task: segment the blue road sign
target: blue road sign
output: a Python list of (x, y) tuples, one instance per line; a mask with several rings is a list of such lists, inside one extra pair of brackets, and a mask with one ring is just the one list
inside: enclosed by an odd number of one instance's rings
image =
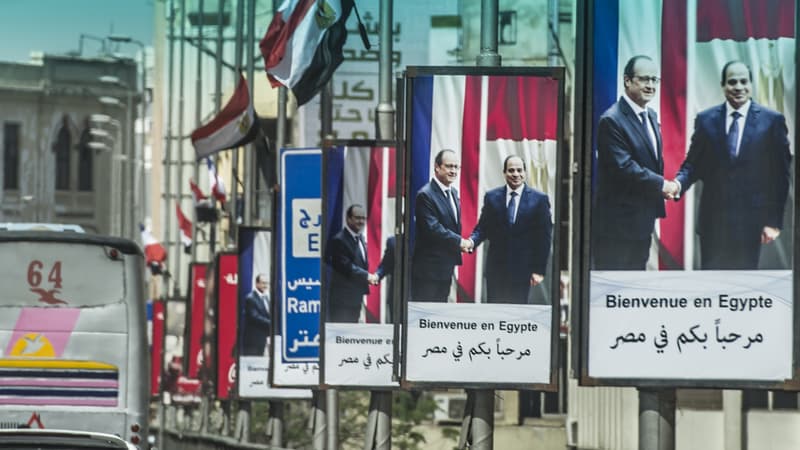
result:
[(322, 207), (321, 196), (321, 149), (281, 149), (281, 200), (279, 205), (280, 235), (280, 269), (283, 273), (278, 278), (280, 283), (283, 338), (281, 342), (282, 360), (286, 362), (317, 362), (319, 357), (320, 272)]

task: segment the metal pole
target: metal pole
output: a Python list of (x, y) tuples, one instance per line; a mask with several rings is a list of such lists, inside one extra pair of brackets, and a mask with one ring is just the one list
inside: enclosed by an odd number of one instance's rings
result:
[(476, 62), (478, 66), (501, 66), (501, 57), (497, 51), (498, 47), (497, 32), (498, 34), (498, 8), (499, 0), (481, 0), (481, 38), (480, 53), (476, 58)]
[[(169, 225), (169, 212), (171, 183), (171, 168), (172, 117), (173, 74), (174, 64), (174, 31), (175, 13), (174, 0), (171, 0), (168, 5), (169, 23), (169, 34), (168, 41), (169, 49), (167, 77), (167, 111), (164, 165), (164, 182), (162, 208), (162, 215), (164, 222), (163, 236), (162, 241), (168, 247)], [(159, 449), (164, 449), (164, 433), (166, 409), (165, 404), (165, 394), (162, 381), (158, 389), (160, 394), (158, 408), (159, 427), (157, 439)], [(162, 275), (162, 288), (163, 298), (169, 294), (169, 279)]]
[[(141, 114), (140, 112), (141, 134), (138, 149), (138, 155), (132, 163), (134, 167), (134, 177), (136, 172), (136, 165), (140, 165), (140, 169), (143, 173), (144, 169), (145, 139), (148, 131), (146, 118), (147, 110), (146, 49), (142, 42), (136, 41), (141, 49), (141, 94), (142, 96), (140, 106)], [(143, 195), (135, 195), (143, 185), (143, 179), (139, 180), (135, 178), (134, 186), (135, 192), (133, 197), (136, 208), (141, 217), (144, 217), (144, 199)], [(132, 228), (132, 233), (135, 233), (135, 220), (131, 222)], [(138, 202), (135, 200), (138, 196)]]
[[(202, 60), (204, 40), (203, 38), (204, 20), (204, 0), (198, 0), (198, 8), (197, 45), (195, 74), (195, 128), (199, 128), (202, 124), (202, 108), (203, 100), (202, 83), (203, 79), (202, 74)], [(209, 224), (210, 231), (209, 244), (209, 258), (214, 258), (213, 241), (216, 238), (214, 230), (216, 225), (215, 221)], [(199, 184), (199, 163), (195, 160), (193, 167), (195, 181)], [(196, 245), (192, 245), (192, 261), (197, 261)], [(212, 195), (211, 202), (216, 203)], [(208, 419), (205, 416), (204, 421)]]
[[(181, 196), (182, 191), (181, 187), (184, 181), (183, 175), (184, 147), (183, 149), (184, 137), (185, 89), (185, 46), (186, 0), (180, 0), (180, 6), (181, 10), (180, 23), (178, 90), (178, 104), (177, 119), (178, 123), (176, 132), (177, 140), (177, 156), (175, 160), (177, 164), (177, 177), (176, 182), (177, 190), (175, 200), (179, 205), (182, 199)], [(173, 266), (172, 278), (174, 283), (175, 289), (180, 285), (180, 267), (182, 252), (180, 239), (175, 239), (175, 263)], [(192, 229), (192, 255), (197, 247), (196, 240), (198, 224), (196, 222)], [(168, 237), (173, 232), (168, 227), (166, 231)], [(171, 212), (167, 211), (164, 216), (168, 217)], [(165, 294), (169, 295), (169, 291)]]
[(134, 218), (133, 189), (134, 170), (133, 165), (135, 149), (135, 139), (136, 129), (135, 125), (132, 87), (126, 84), (125, 88), (126, 92), (126, 125), (127, 130), (126, 135), (126, 150), (121, 162), (125, 164), (121, 173), (121, 178), (124, 188), (120, 201), (125, 213), (122, 225), (122, 231), (121, 236), (131, 239), (134, 238), (133, 233)]
[[(244, 166), (243, 173), (244, 181), (244, 201), (243, 220), (249, 224), (256, 217), (255, 198), (255, 188), (256, 172), (253, 160), (256, 149), (256, 143), (249, 144), (250, 151), (246, 151), (244, 155)], [(254, 81), (255, 77), (254, 55), (254, 51), (256, 44), (255, 27), (256, 7), (256, 0), (249, 0), (248, 7), (248, 12), (247, 31), (248, 41), (246, 47), (245, 59), (247, 63), (247, 78), (251, 85), (250, 94), (250, 101), (253, 102), (255, 85)], [(271, 207), (262, 213), (267, 217), (271, 217)], [(273, 0), (273, 11), (278, 8), (279, 2)], [(284, 101), (283, 106), (285, 112), (286, 104)], [(279, 111), (281, 107), (279, 103)]]
[(311, 413), (312, 429), (312, 444), (314, 450), (326, 450), (327, 427), (326, 414), (326, 393), (317, 389), (312, 392), (312, 409)]
[[(285, 86), (280, 86), (278, 93), (278, 100), (275, 151), (279, 152), (286, 142), (286, 129), (288, 90)], [(274, 401), (270, 403), (270, 418), (273, 428), (272, 440), (271, 445), (279, 447), (283, 447), (283, 436), (285, 427), (284, 410), (284, 402)], [(249, 0), (250, 12), (248, 19), (248, 36), (249, 42), (247, 47), (248, 79), (252, 79), (254, 71), (254, 60), (253, 56), (255, 44), (255, 0)], [(249, 220), (255, 216), (253, 207), (255, 203), (252, 186), (253, 182), (246, 182), (245, 211), (244, 217)], [(324, 449), (325, 444), (324, 437), (324, 425), (321, 438), (314, 437), (314, 449)], [(312, 414), (321, 413), (321, 422), (325, 421), (324, 410), (324, 403), (320, 409), (315, 402)], [(279, 179), (279, 170), (280, 158), (276, 157), (276, 175), (275, 179)], [(252, 160), (253, 150), (247, 154), (250, 165), (245, 167), (253, 167)], [(276, 11), (280, 3), (276, 0), (273, 3), (273, 11)], [(251, 171), (250, 178), (255, 180), (255, 174)], [(270, 214), (272, 211), (264, 211), (263, 214)], [(273, 414), (273, 406), (275, 406), (275, 414)], [(250, 96), (254, 95), (253, 89)], [(314, 423), (318, 422), (315, 417)]]
[[(326, 410), (327, 418), (327, 444), (326, 448), (329, 450), (338, 450), (338, 392), (334, 389), (328, 389), (325, 393), (327, 400), (327, 406)], [(332, 81), (329, 80), (322, 89), (320, 93), (321, 129), (321, 133), (322, 139), (332, 138)]]
[[(236, 232), (238, 224), (238, 184), (239, 148), (232, 149), (232, 158), (230, 184), (230, 192), (232, 208), (232, 220), (229, 228), (230, 234), (230, 243), (236, 240)], [(242, 56), (244, 33), (244, 14), (245, 10), (244, 5), (245, 0), (237, 0), (237, 6), (235, 31), (236, 35), (235, 42), (235, 66), (234, 83), (238, 83), (238, 78), (242, 70)], [(250, 86), (251, 93), (254, 88), (252, 80), (248, 79)]]
[[(393, 41), (392, 36), (393, 14), (393, 0), (381, 0), (380, 4), (379, 57), (379, 101), (376, 111), (377, 122), (376, 126), (378, 139), (395, 140), (395, 110), (392, 101), (392, 61)], [(364, 449), (369, 450), (391, 450), (392, 391), (372, 391), (371, 395)]]
[[(467, 390), (467, 396), (473, 400), (466, 403), (473, 406), (472, 411), (465, 411), (465, 416), (469, 416), (469, 423), (462, 429), (462, 433), (467, 432), (472, 439), (470, 450), (493, 450), (494, 409), (494, 391), (490, 389)], [(498, 28), (498, 6), (499, 0), (481, 0), (481, 51), (476, 60), (477, 66), (501, 66), (501, 57), (498, 52), (498, 42), (497, 38)], [(467, 442), (466, 436), (462, 436), (462, 441)]]
[(675, 424), (675, 389), (668, 389), (639, 388), (639, 450), (675, 450), (674, 428)]
[(556, 42), (559, 30), (559, 0), (548, 0), (549, 25), (548, 34), (548, 65), (555, 66), (559, 64), (559, 55), (557, 41)]

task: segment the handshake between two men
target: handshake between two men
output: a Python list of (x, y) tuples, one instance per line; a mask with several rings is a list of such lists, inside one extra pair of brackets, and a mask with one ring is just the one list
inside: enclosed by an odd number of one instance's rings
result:
[[(470, 238), (462, 238), (460, 244), (460, 248), (462, 253), (473, 253), (475, 246), (474, 241)], [(535, 286), (541, 283), (544, 278), (544, 274), (535, 273), (531, 273), (530, 280), (530, 285)]]

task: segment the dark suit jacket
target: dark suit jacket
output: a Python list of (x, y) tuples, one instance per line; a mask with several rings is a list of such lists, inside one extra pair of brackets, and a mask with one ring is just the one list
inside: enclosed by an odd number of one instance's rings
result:
[(485, 267), (488, 301), (491, 302), (495, 299), (507, 303), (526, 303), (532, 273), (545, 275), (550, 252), (552, 233), (551, 211), (548, 196), (527, 186), (524, 187), (518, 205), (516, 218), (513, 225), (509, 225), (507, 218), (506, 189), (505, 185), (486, 192), (479, 221), (470, 236), (476, 247), (486, 240), (490, 241)]
[(662, 192), (663, 178), (662, 139), (655, 111), (648, 108), (649, 119), (656, 136), (657, 146), (657, 156), (639, 118), (623, 97), (617, 102), (602, 115), (598, 123), (597, 140), (597, 179), (595, 205), (592, 210), (593, 220), (592, 228), (595, 235), (623, 239), (648, 239), (654, 228), (655, 219), (666, 215)]
[(271, 322), (270, 315), (265, 306), (257, 291), (254, 290), (245, 297), (244, 324), (244, 329), (242, 333), (242, 352), (243, 356), (263, 356), (267, 338), (270, 332)]
[[(367, 279), (369, 274), (367, 260), (362, 257), (356, 240), (347, 229), (343, 228), (327, 243), (326, 260), (332, 268), (330, 280), (329, 303), (330, 307), (329, 316), (331, 321), (357, 322), (363, 300), (363, 295), (368, 293), (369, 287)], [(366, 257), (366, 246), (364, 249)]]
[(388, 283), (386, 289), (387, 297), (386, 301), (387, 309), (385, 317), (387, 321), (391, 321), (393, 306), (394, 308), (394, 279), (395, 255), (396, 240), (394, 235), (386, 239), (386, 247), (380, 263), (376, 271), (376, 274), (381, 280), (388, 276)]
[(387, 276), (391, 276), (393, 273), (395, 262), (395, 236), (390, 236), (386, 241), (386, 247), (380, 263), (376, 271), (376, 275), (381, 279)]
[(764, 225), (782, 229), (784, 212), (789, 186), (791, 157), (787, 135), (787, 126), (783, 115), (752, 102), (743, 127), (738, 156), (732, 160), (727, 152), (726, 107), (724, 103), (701, 112), (696, 116), (694, 132), (688, 154), (675, 178), (682, 184), (682, 195), (697, 181), (703, 181), (697, 224), (697, 231), (701, 236), (716, 233), (723, 233), (735, 236), (752, 236), (758, 240)]
[(432, 180), (418, 191), (415, 202), (415, 240), (412, 261), (412, 277), (419, 279), (428, 279), (442, 281), (451, 280), (454, 267), (462, 263), (460, 247), (461, 238), (460, 207), (457, 190), (451, 186), (451, 190), (456, 204), (458, 221), (453, 216), (452, 208), (447, 198), (436, 182)]

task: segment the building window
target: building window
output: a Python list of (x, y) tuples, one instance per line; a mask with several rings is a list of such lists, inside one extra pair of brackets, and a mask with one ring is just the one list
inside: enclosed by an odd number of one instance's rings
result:
[(4, 189), (15, 190), (19, 190), (19, 163), (20, 157), (19, 152), (20, 128), (20, 124), (6, 122), (4, 125), (3, 170), (4, 173), (3, 184)]
[(55, 190), (70, 190), (70, 151), (71, 136), (67, 125), (65, 122), (61, 128), (53, 145), (52, 149), (55, 154)]
[(81, 191), (93, 191), (93, 151), (88, 145), (91, 139), (89, 128), (86, 128), (83, 132), (79, 144), (78, 180), (78, 189)]

